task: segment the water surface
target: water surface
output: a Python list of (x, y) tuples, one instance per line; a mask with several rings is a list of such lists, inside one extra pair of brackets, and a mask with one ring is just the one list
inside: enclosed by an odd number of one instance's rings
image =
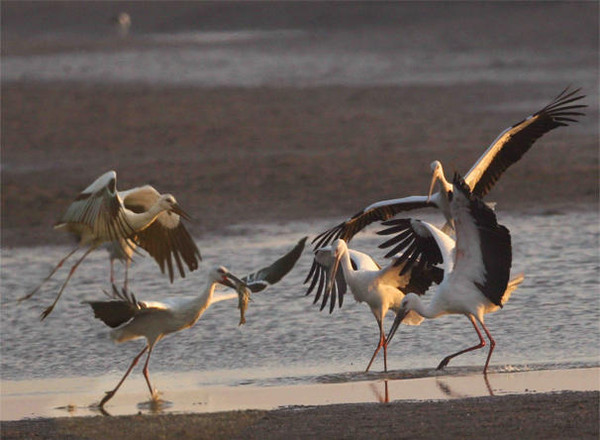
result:
[[(247, 325), (238, 326), (239, 314), (236, 301), (224, 301), (211, 306), (194, 327), (169, 336), (157, 344), (151, 358), (151, 372), (198, 372), (198, 383), (206, 385), (256, 384), (261, 385), (290, 384), (308, 381), (348, 381), (350, 375), (363, 371), (377, 342), (378, 334), (376, 323), (367, 306), (355, 302), (349, 294), (342, 307), (330, 314), (312, 303), (312, 297), (306, 297), (303, 282), (311, 263), (311, 253), (308, 247), (297, 265), (286, 278), (266, 292), (255, 295), (246, 314)], [(599, 231), (598, 214), (594, 212), (549, 213), (534, 215), (500, 214), (499, 220), (510, 228), (513, 239), (513, 273), (525, 272), (525, 280), (502, 311), (486, 316), (486, 323), (498, 343), (491, 361), (492, 371), (569, 366), (597, 366), (600, 360)], [(90, 308), (81, 301), (103, 298), (102, 289), (109, 289), (107, 253), (102, 250), (95, 251), (79, 268), (54, 311), (45, 321), (39, 322), (39, 315), (51, 302), (67, 272), (65, 267), (34, 299), (18, 304), (13, 301), (35, 286), (67, 251), (68, 247), (2, 248), (2, 297), (1, 312), (2, 347), (1, 366), (3, 379), (57, 378), (121, 373), (144, 344), (141, 340), (115, 345), (108, 336), (108, 328), (94, 318)], [(204, 258), (199, 270), (171, 285), (150, 257), (137, 258), (131, 270), (130, 288), (141, 299), (156, 299), (169, 296), (198, 294), (204, 286), (208, 268), (221, 263), (240, 276), (269, 264), (289, 249), (304, 235), (312, 235), (336, 223), (340, 219), (305, 223), (245, 225), (230, 228), (224, 235), (199, 237), (197, 241)], [(388, 364), (391, 371), (410, 371), (434, 368), (445, 355), (474, 344), (478, 339), (466, 318), (455, 315), (427, 321), (417, 327), (402, 326), (390, 348)], [(375, 248), (381, 241), (372, 228), (354, 239), (351, 246), (370, 253), (381, 262), (383, 253)], [(458, 357), (451, 366), (478, 369), (485, 361), (488, 348)], [(373, 367), (374, 372), (383, 370), (382, 360), (378, 358)], [(387, 329), (394, 318), (390, 312), (385, 323)]]

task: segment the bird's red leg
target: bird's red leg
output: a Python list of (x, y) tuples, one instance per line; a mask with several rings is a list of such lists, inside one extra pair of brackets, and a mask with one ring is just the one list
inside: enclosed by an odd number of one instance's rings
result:
[(137, 363), (140, 357), (145, 353), (149, 346), (145, 346), (141, 352), (134, 358), (131, 364), (122, 378), (114, 389), (110, 391), (106, 392), (106, 394), (99, 404), (99, 407), (103, 407), (104, 404), (113, 397), (133, 368)]
[(480, 339), (480, 343), (478, 345), (465, 349), (453, 354), (446, 357), (441, 361), (437, 368), (439, 370), (445, 367), (449, 362), (452, 358), (470, 351), (482, 348), (486, 345), (486, 343), (479, 329), (476, 324), (474, 317), (470, 315), (467, 316), (473, 325)]
[(155, 400), (158, 398), (158, 394), (154, 388), (152, 387), (149, 379), (148, 368), (149, 361), (153, 346), (152, 344), (149, 349), (146, 361), (143, 369), (143, 373), (145, 378), (151, 395), (153, 400)]
[(88, 249), (78, 261), (74, 264), (70, 270), (69, 274), (66, 279), (62, 286), (53, 303), (47, 308), (44, 311), (41, 315), (40, 319), (43, 320), (50, 314), (61, 296), (68, 282), (73, 275), (78, 266), (95, 247), (93, 246)]
[(368, 372), (375, 358), (379, 351), (383, 346), (384, 350), (384, 371), (387, 372), (387, 345), (385, 339), (385, 335), (383, 329), (383, 324), (381, 320), (377, 319), (379, 327), (380, 333), (380, 337), (378, 345), (374, 352), (370, 361), (365, 371)]
[(19, 302), (28, 299), (34, 295), (43, 285), (45, 283), (49, 280), (64, 263), (67, 259), (75, 253), (79, 248), (78, 246), (70, 252), (62, 259), (60, 261), (54, 268), (46, 278), (32, 291), (28, 294), (22, 297), (17, 300)]
[(495, 347), (495, 341), (487, 328), (484, 323), (481, 323), (482, 327), (487, 335), (490, 342), (490, 348), (486, 362), (484, 367), (483, 374), (486, 375), (489, 362), (491, 358), (492, 353)]

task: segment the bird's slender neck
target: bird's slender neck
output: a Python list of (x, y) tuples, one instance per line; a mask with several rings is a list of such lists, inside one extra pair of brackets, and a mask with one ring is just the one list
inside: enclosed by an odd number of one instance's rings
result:
[(200, 295), (196, 298), (196, 302), (198, 309), (203, 313), (209, 306), (217, 284), (217, 281), (209, 280), (205, 288)]
[(161, 212), (165, 210), (159, 203), (153, 205), (146, 211), (139, 213), (137, 213), (129, 210), (125, 210), (127, 222), (131, 228), (135, 231), (140, 231), (144, 229), (150, 225), (156, 218)]
[(216, 281), (209, 281), (207, 285), (199, 296), (196, 297), (187, 302), (185, 306), (181, 308), (178, 314), (182, 326), (179, 329), (190, 327), (195, 324), (210, 305), (210, 301), (217, 285)]
[(420, 297), (413, 293), (409, 293), (412, 297), (411, 305), (409, 309), (414, 311), (423, 317), (428, 319), (432, 319), (437, 317), (445, 313), (443, 309), (439, 307), (435, 298), (428, 303), (427, 304), (422, 301)]
[(453, 189), (453, 185), (446, 179), (444, 174), (442, 171), (439, 176), (440, 188), (440, 190), (444, 192), (446, 194)]
[(434, 172), (430, 194), (433, 187), (433, 183), (438, 180), (439, 184), (439, 192), (435, 194), (431, 197), (438, 206), (442, 211), (446, 219), (446, 221), (452, 223), (452, 217), (450, 211), (450, 203), (448, 199), (448, 192), (453, 189), (453, 185), (446, 179), (442, 165), (439, 162)]
[(340, 264), (342, 268), (346, 281), (352, 283), (355, 274), (355, 270), (353, 269), (348, 249), (349, 248), (345, 247), (342, 252), (340, 259)]
[(200, 295), (191, 299), (185, 308), (185, 314), (184, 321), (188, 323), (188, 326), (193, 325), (208, 308), (217, 283), (218, 282), (210, 280)]

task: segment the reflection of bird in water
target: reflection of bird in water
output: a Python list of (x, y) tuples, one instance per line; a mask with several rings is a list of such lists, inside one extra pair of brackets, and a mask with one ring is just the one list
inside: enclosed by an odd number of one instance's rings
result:
[(382, 395), (378, 388), (378, 383), (371, 383), (371, 387), (379, 403), (389, 403), (389, 391), (388, 380), (383, 380), (384, 388), (384, 394)]
[[(436, 379), (436, 384), (441, 391), (447, 396), (453, 398), (461, 398), (472, 397), (471, 395), (452, 391), (451, 387), (443, 380), (439, 378)], [(494, 396), (493, 390), (490, 383), (487, 375), (482, 375), (488, 392), (490, 396)]]
[(128, 35), (132, 23), (130, 15), (126, 12), (120, 12), (114, 16), (111, 21), (114, 25), (119, 35), (124, 37), (124, 36)]

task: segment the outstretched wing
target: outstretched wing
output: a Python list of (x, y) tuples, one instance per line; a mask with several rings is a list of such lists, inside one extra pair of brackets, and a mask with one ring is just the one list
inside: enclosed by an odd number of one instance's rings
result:
[(398, 276), (400, 281), (399, 288), (406, 293), (413, 292), (422, 295), (433, 283), (440, 284), (445, 276), (453, 270), (456, 244), (455, 240), (443, 231), (428, 223), (417, 219), (395, 219), (382, 223), (390, 227), (378, 232), (379, 235), (390, 235), (395, 234), (395, 236), (378, 246), (384, 248), (394, 247), (385, 257), (394, 257), (394, 263), (389, 267), (396, 267), (400, 272)]
[(460, 271), (473, 282), (490, 301), (498, 306), (502, 306), (502, 299), (508, 285), (512, 260), (511, 238), (508, 229), (502, 225), (498, 224), (495, 213), (478, 198), (471, 194), (467, 185), (457, 174), (453, 180), (454, 189), (450, 205), (452, 216), (456, 221), (457, 247), (454, 271)]
[[(344, 296), (347, 292), (347, 284), (342, 270), (337, 270), (332, 288), (329, 294), (327, 288), (330, 275), (330, 270), (334, 260), (330, 246), (326, 246), (315, 251), (315, 256), (310, 270), (303, 284), (310, 283), (305, 296), (315, 292), (314, 305), (322, 298), (320, 310), (323, 310), (329, 301), (329, 313), (333, 312), (337, 300), (338, 306), (342, 308)], [(348, 249), (351, 263), (354, 270), (364, 269), (369, 270), (379, 270), (380, 266), (368, 255), (352, 249)]]
[(567, 126), (569, 122), (577, 122), (576, 116), (581, 116), (585, 114), (576, 110), (587, 107), (587, 105), (575, 103), (586, 96), (579, 94), (581, 88), (571, 91), (566, 88), (549, 104), (537, 112), (503, 131), (474, 165), (465, 176), (465, 181), (475, 196), (481, 198), (485, 196), (508, 167), (518, 161), (532, 146), (534, 142), (546, 133), (558, 127)]
[(307, 237), (304, 237), (287, 253), (270, 265), (248, 275), (242, 278), (242, 280), (253, 293), (259, 292), (276, 283), (282, 279), (294, 266), (303, 252)]
[[(143, 248), (155, 259), (163, 273), (167, 270), (171, 283), (174, 279), (174, 266), (176, 266), (181, 278), (185, 277), (184, 263), (191, 272), (198, 268), (201, 257), (200, 252), (178, 214), (164, 210), (151, 225), (135, 234), (136, 244)], [(144, 212), (150, 209), (161, 196), (150, 184), (142, 187), (120, 192), (125, 207), (134, 212)]]
[(412, 268), (413, 264), (417, 261), (427, 266), (432, 266), (443, 263), (443, 257), (438, 244), (428, 228), (419, 220), (409, 218), (395, 219), (381, 223), (389, 228), (377, 232), (378, 235), (394, 235), (394, 236), (378, 246), (383, 249), (393, 246), (391, 250), (384, 256), (387, 258), (394, 257), (394, 266), (404, 265), (401, 272), (402, 274)]
[[(320, 310), (324, 309), (329, 299), (326, 287), (328, 285), (330, 273), (329, 268), (333, 263), (333, 259), (330, 247), (325, 247), (315, 251), (315, 256), (310, 270), (304, 281), (304, 285), (310, 281), (309, 286), (305, 295), (310, 295), (316, 287), (313, 304), (317, 303), (325, 291), (321, 305)], [(339, 302), (339, 307), (342, 307), (344, 295), (347, 291), (347, 285), (342, 270), (338, 270), (335, 277), (336, 279), (331, 291), (330, 314), (333, 310), (336, 303), (336, 297)]]
[(410, 196), (402, 198), (386, 200), (377, 202), (368, 206), (345, 221), (326, 231), (316, 236), (312, 241), (314, 249), (325, 247), (336, 239), (340, 238), (348, 242), (360, 231), (373, 222), (387, 220), (399, 213), (411, 210), (437, 206), (428, 200), (428, 196)]
[(394, 285), (405, 294), (410, 293), (414, 293), (418, 295), (424, 295), (433, 283), (439, 284), (443, 281), (444, 275), (444, 270), (437, 266), (430, 265), (424, 257), (413, 262), (407, 261), (397, 264), (395, 262), (386, 267), (384, 276), (388, 283)]
[(56, 224), (54, 228), (64, 228), (76, 231), (78, 225), (83, 225), (89, 228), (94, 236), (104, 241), (117, 241), (122, 238), (130, 237), (134, 232), (133, 228), (129, 225), (124, 215), (123, 205), (117, 193), (116, 186), (116, 171), (108, 171), (97, 179), (77, 196)]

